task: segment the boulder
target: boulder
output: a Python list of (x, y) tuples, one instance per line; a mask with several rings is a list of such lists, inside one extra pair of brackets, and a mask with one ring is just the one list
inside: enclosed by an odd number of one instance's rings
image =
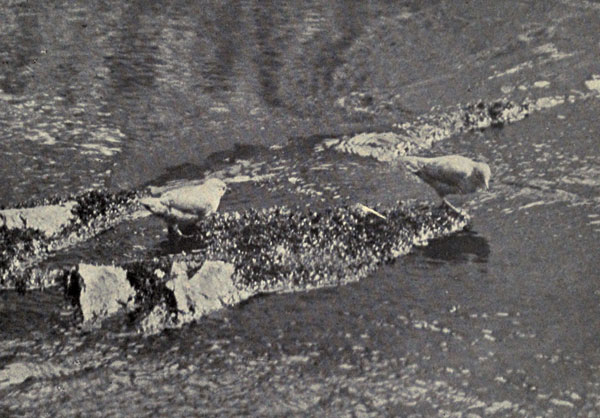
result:
[(87, 264), (79, 264), (78, 269), (81, 290), (79, 302), (85, 323), (93, 323), (98, 322), (124, 308), (128, 310), (133, 308), (133, 304), (135, 292), (126, 277), (126, 271), (122, 268), (114, 266), (99, 266)]
[(175, 262), (172, 267), (170, 280), (166, 285), (174, 294), (178, 311), (185, 316), (190, 316), (194, 319), (227, 306), (232, 305), (247, 297), (244, 292), (240, 292), (234, 284), (233, 277), (235, 269), (234, 265), (220, 261), (206, 261), (198, 271), (190, 278), (188, 274), (185, 262)]

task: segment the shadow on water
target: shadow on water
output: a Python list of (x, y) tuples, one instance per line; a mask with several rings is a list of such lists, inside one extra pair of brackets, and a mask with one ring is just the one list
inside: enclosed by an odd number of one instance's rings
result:
[(177, 236), (166, 235), (163, 239), (154, 246), (153, 253), (156, 256), (162, 256), (168, 254), (192, 253), (206, 247), (206, 245), (196, 239), (192, 236), (187, 237), (187, 235), (194, 232), (193, 228), (187, 228), (180, 226), (182, 232), (185, 236), (181, 237)]
[(167, 167), (164, 170), (160, 175), (147, 181), (138, 187), (144, 188), (150, 185), (161, 186), (171, 181), (184, 180), (191, 180), (202, 179), (206, 177), (206, 173), (220, 170), (230, 168), (239, 161), (252, 160), (258, 160), (260, 156), (267, 154), (268, 150), (266, 147), (253, 145), (235, 143), (233, 148), (214, 152), (207, 156), (204, 162), (196, 164), (194, 163), (185, 163)]
[(469, 231), (459, 234), (431, 241), (429, 245), (420, 249), (419, 253), (432, 261), (444, 261), (460, 263), (468, 262), (487, 263), (490, 253), (490, 247), (487, 239), (476, 234), (476, 232)]

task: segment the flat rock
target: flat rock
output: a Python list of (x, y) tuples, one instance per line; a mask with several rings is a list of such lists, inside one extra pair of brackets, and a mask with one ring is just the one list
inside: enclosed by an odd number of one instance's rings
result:
[(334, 148), (338, 151), (358, 155), (364, 157), (371, 157), (381, 161), (391, 161), (398, 155), (404, 155), (409, 151), (418, 146), (410, 137), (401, 135), (391, 132), (385, 132), (383, 133), (361, 133), (339, 142)]
[(6, 209), (0, 211), (0, 226), (5, 226), (9, 229), (17, 229), (31, 228), (40, 231), (48, 238), (58, 234), (69, 224), (74, 216), (72, 210), (77, 202), (69, 202), (59, 205), (51, 205), (28, 208), (16, 209)]

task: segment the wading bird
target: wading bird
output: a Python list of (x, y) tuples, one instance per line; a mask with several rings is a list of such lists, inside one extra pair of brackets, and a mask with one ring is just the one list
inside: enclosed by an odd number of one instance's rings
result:
[(164, 219), (167, 223), (170, 236), (174, 235), (184, 236), (179, 227), (184, 227), (191, 226), (207, 215), (216, 211), (219, 205), (221, 198), (227, 189), (226, 185), (222, 180), (215, 178), (211, 178), (202, 184), (191, 186), (186, 186), (170, 190), (157, 197), (148, 197), (140, 199), (140, 203), (153, 214)]
[(486, 163), (474, 161), (468, 158), (458, 155), (449, 155), (445, 156), (428, 158), (411, 156), (401, 157), (400, 160), (407, 168), (410, 171), (432, 187), (442, 199), (444, 203), (454, 210), (458, 212), (460, 211), (449, 203), (445, 196), (453, 194), (466, 194), (471, 193), (483, 188), (489, 191), (489, 182), (491, 174), (490, 168)]

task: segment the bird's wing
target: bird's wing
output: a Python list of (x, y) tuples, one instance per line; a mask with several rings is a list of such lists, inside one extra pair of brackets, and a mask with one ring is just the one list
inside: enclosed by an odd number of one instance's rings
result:
[(450, 184), (455, 185), (461, 184), (472, 171), (472, 166), (468, 164), (468, 160), (463, 157), (457, 156), (446, 156), (444, 157), (431, 158), (417, 157), (404, 157), (402, 161), (405, 161), (408, 168), (415, 174), (427, 182), (433, 182)]
[(212, 193), (204, 188), (194, 187), (185, 187), (180, 189), (172, 190), (166, 193), (159, 199), (170, 208), (184, 212), (201, 213), (209, 211), (213, 208), (214, 200), (218, 198)]
[(140, 203), (147, 209), (151, 212), (158, 215), (165, 215), (169, 209), (161, 202), (160, 198), (152, 197), (148, 197), (140, 199)]

